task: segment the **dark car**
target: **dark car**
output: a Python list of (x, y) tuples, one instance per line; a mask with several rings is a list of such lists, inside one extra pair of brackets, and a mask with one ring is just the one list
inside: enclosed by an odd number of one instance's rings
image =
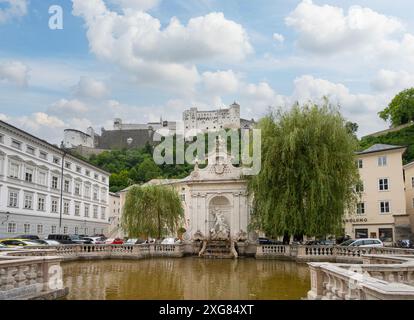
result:
[(258, 243), (262, 245), (283, 245), (283, 242), (281, 241), (274, 240), (262, 237), (261, 237), (259, 238), (258, 239)]
[(35, 240), (40, 240), (40, 238), (38, 236), (34, 235), (22, 235), (14, 237), (16, 239), (20, 239)]
[(83, 238), (78, 235), (77, 235), (52, 234), (48, 236), (48, 240), (54, 240), (62, 244), (91, 244), (92, 242)]

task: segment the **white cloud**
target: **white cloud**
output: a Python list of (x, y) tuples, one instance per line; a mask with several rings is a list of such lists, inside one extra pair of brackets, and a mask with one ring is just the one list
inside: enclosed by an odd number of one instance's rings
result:
[(273, 37), (273, 40), (277, 41), (275, 42), (283, 43), (285, 39), (284, 36), (278, 33), (274, 33), (272, 37)]
[(62, 99), (54, 103), (49, 107), (48, 112), (58, 115), (76, 115), (80, 113), (84, 113), (88, 112), (89, 109), (85, 103), (77, 99), (71, 100)]
[(351, 6), (345, 15), (343, 8), (327, 5), (320, 6), (315, 4), (310, 0), (303, 0), (285, 20), (287, 25), (294, 28), (299, 34), (299, 45), (306, 50), (313, 52), (327, 54), (341, 52), (347, 52), (366, 51), (374, 54), (385, 54), (390, 51), (394, 52), (397, 47), (403, 46), (405, 41), (412, 41), (404, 38), (399, 40), (394, 37), (403, 33), (405, 29), (402, 23), (395, 18), (378, 13), (369, 8), (365, 8), (358, 6)]
[(4, 81), (15, 84), (19, 86), (26, 86), (28, 81), (29, 74), (29, 70), (28, 66), (19, 61), (11, 61), (7, 62), (0, 63), (0, 81)]
[(0, 9), (0, 24), (5, 23), (9, 21), (14, 18), (19, 17), (25, 16), (27, 14), (28, 2), (27, 0), (0, 0), (0, 4), (5, 3), (6, 7), (2, 9)]
[(414, 74), (406, 71), (394, 71), (381, 69), (377, 74), (375, 78), (371, 83), (372, 87), (377, 91), (387, 91), (385, 92), (393, 91), (394, 93), (408, 88), (414, 87)]
[(104, 82), (99, 81), (90, 77), (84, 77), (84, 76), (80, 78), (79, 83), (75, 86), (74, 91), (75, 95), (79, 97), (98, 99), (101, 99), (108, 95), (109, 91), (109, 89)]
[(227, 70), (229, 71), (205, 72), (204, 72), (202, 76), (204, 86), (207, 92), (222, 95), (234, 93), (238, 90), (240, 83), (239, 77), (231, 70)]
[(133, 75), (134, 79), (142, 84), (160, 84), (168, 86), (184, 88), (191, 91), (193, 86), (201, 79), (195, 64), (204, 61), (212, 61), (229, 62), (240, 61), (253, 51), (246, 32), (242, 26), (224, 17), (223, 13), (214, 12), (203, 16), (190, 19), (186, 25), (182, 24), (176, 17), (172, 18), (168, 25), (162, 28), (159, 20), (142, 11), (133, 9), (125, 10), (122, 15), (108, 9), (102, 0), (73, 0), (73, 14), (84, 18), (91, 52), (101, 59), (118, 65)]
[(9, 117), (4, 114), (0, 113), (0, 120), (3, 121), (8, 121)]

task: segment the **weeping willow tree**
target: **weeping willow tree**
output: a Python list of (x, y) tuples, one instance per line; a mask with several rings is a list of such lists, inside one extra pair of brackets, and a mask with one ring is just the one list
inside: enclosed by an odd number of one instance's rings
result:
[(180, 197), (178, 193), (173, 188), (165, 186), (135, 186), (128, 191), (123, 211), (122, 224), (123, 228), (131, 238), (138, 238), (144, 235), (150, 237), (160, 239), (164, 236), (167, 236), (176, 233), (182, 222), (184, 217), (184, 213)]
[(355, 186), (359, 181), (358, 172), (355, 164), (354, 153), (357, 149), (357, 140), (349, 131), (346, 126), (346, 122), (339, 113), (338, 108), (334, 107), (326, 100), (322, 106), (314, 105), (306, 105), (302, 107), (297, 104), (288, 112), (279, 111), (268, 115), (261, 120), (258, 125), (262, 132), (262, 169), (260, 173), (249, 181), (249, 188), (254, 196), (253, 205), (252, 223), (251, 227), (265, 232), (270, 236), (324, 236), (330, 234), (340, 234), (342, 230), (342, 219), (345, 211), (353, 209), (356, 199)]

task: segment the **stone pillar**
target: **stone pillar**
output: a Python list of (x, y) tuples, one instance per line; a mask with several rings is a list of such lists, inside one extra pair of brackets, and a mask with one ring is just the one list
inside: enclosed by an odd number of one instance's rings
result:
[(311, 300), (321, 300), (323, 297), (323, 290), (324, 292), (323, 283), (323, 272), (321, 271), (320, 264), (316, 263), (309, 263), (310, 274), (311, 278), (311, 289), (308, 293), (308, 299)]
[(240, 211), (241, 199), (241, 194), (242, 193), (238, 192), (233, 194), (233, 204), (232, 221), (231, 228), (232, 236), (234, 236), (239, 233), (241, 229), (240, 217), (241, 209)]

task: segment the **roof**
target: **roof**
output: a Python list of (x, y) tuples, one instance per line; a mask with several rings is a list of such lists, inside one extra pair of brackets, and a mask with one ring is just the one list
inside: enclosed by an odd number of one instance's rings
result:
[(406, 149), (406, 147), (404, 146), (399, 146), (383, 144), (374, 144), (373, 146), (369, 147), (369, 148), (359, 152), (356, 152), (356, 154), (360, 155), (373, 153), (380, 152), (395, 150), (402, 149)]
[(4, 121), (0, 120), (0, 124), (7, 126), (15, 130), (19, 131), (25, 135), (42, 143), (46, 145), (62, 155), (66, 153), (66, 154), (75, 159), (94, 168), (98, 171), (99, 171), (108, 175), (111, 175), (111, 173), (98, 167), (87, 161), (71, 153), (64, 150), (63, 150), (57, 146), (50, 143), (27, 132), (8, 123)]

